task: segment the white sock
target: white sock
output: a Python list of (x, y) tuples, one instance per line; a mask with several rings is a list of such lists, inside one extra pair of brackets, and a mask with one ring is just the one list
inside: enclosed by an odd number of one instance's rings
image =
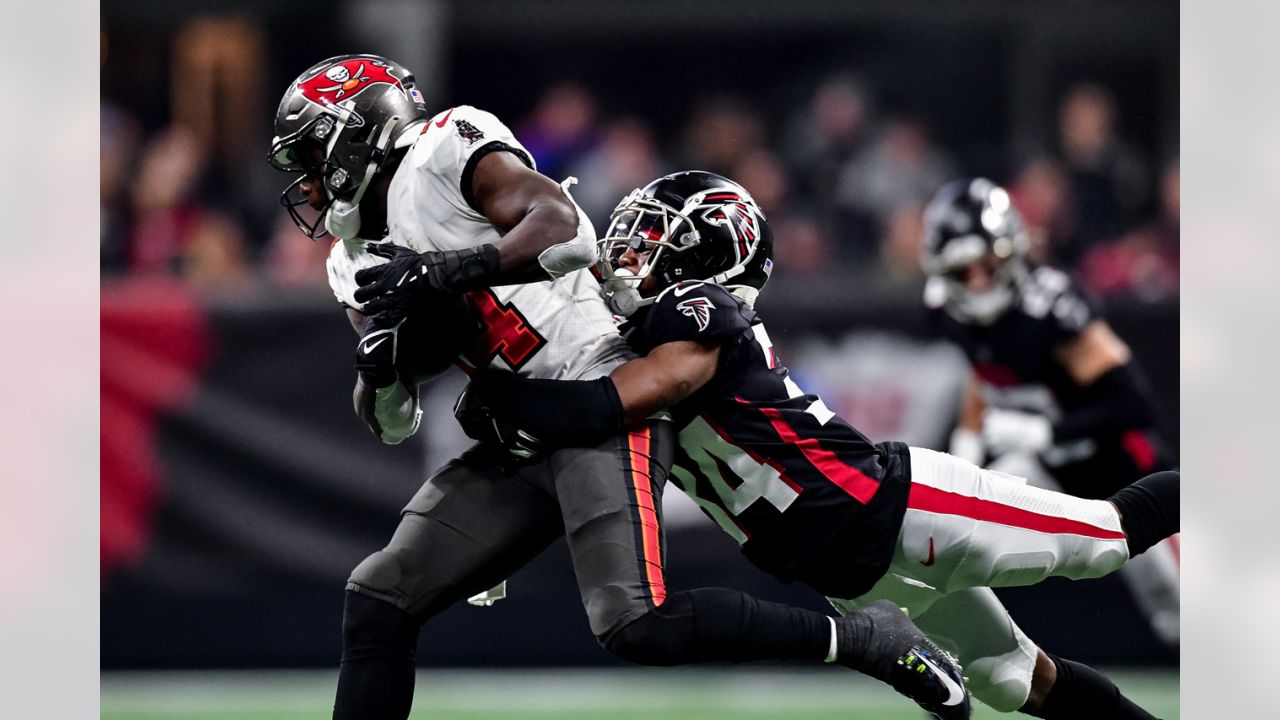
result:
[(834, 619), (828, 616), (831, 631), (829, 649), (828, 654), (824, 662), (830, 663), (836, 661), (837, 657), (837, 629)]

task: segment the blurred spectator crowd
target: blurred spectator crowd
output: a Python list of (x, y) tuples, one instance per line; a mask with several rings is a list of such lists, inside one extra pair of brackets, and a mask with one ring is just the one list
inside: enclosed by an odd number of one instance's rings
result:
[[(550, 86), (525, 113), (503, 118), (536, 158), (540, 170), (557, 180), (576, 175), (575, 197), (600, 229), (620, 197), (659, 175), (681, 169), (704, 169), (724, 174), (744, 184), (766, 212), (773, 227), (780, 272), (794, 279), (829, 273), (876, 273), (907, 285), (918, 282), (922, 206), (942, 183), (974, 171), (958, 163), (956, 150), (940, 145), (923, 118), (880, 109), (872, 80), (842, 73), (821, 80), (791, 118), (769, 124), (742, 98), (724, 94), (691, 103), (680, 132), (660, 137), (640, 114), (605, 114), (590, 87), (568, 82)], [(208, 132), (174, 118), (168, 126), (145, 134), (139, 119), (104, 93), (101, 112), (101, 252), (103, 275), (169, 275), (210, 291), (234, 291), (245, 286), (324, 287), (328, 242), (308, 242), (275, 204), (286, 177), (262, 174), (268, 137), (243, 154), (244, 178), (258, 178), (251, 194), (238, 186), (238, 173), (204, 136)], [(1035, 259), (1072, 270), (1086, 287), (1101, 295), (1129, 295), (1153, 301), (1177, 296), (1179, 262), (1179, 172), (1177, 158), (1142, 157), (1126, 139), (1116, 101), (1104, 86), (1087, 83), (1070, 86), (1058, 99), (1047, 146), (1032, 150), (1007, 148), (1009, 173), (992, 179), (1005, 184), (1030, 227)]]

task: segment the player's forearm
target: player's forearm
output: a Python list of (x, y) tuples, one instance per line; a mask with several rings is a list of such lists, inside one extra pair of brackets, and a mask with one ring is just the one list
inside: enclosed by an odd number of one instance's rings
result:
[(983, 400), (976, 375), (971, 375), (964, 392), (957, 424), (963, 430), (975, 433), (981, 431), (983, 415), (985, 408), (985, 401)]
[(947, 452), (977, 465), (982, 465), (986, 455), (986, 449), (981, 434), (985, 405), (979, 386), (977, 375), (971, 374), (965, 388), (956, 425), (949, 439)]
[(582, 241), (577, 236), (577, 215), (572, 206), (566, 202), (562, 205), (553, 203), (535, 205), (498, 243), (442, 253), (450, 289), (460, 291), (476, 290), (488, 287), (546, 281), (591, 264), (594, 260), (594, 245), (587, 241), (589, 248), (584, 250)]
[(1120, 365), (1106, 372), (1084, 390), (1084, 402), (1064, 417), (1054, 428), (1054, 440), (1059, 441), (1116, 434), (1127, 430), (1149, 426), (1153, 420), (1152, 410), (1136, 374), (1129, 365)]
[[(620, 400), (624, 421), (628, 424), (639, 423), (657, 413), (668, 409), (691, 395), (710, 378), (697, 376), (698, 362), (692, 362), (673, 367), (661, 361), (660, 357), (650, 356), (633, 360), (616, 368), (610, 376)], [(714, 358), (710, 365), (714, 373)], [(691, 369), (696, 372), (687, 376)]]
[(532, 208), (527, 215), (496, 244), (498, 251), (498, 267), (489, 285), (498, 285), (540, 281), (550, 279), (591, 265), (595, 259), (595, 248), (590, 238), (578, 238), (578, 221), (576, 209), (567, 200), (542, 202)]
[(483, 395), (483, 401), (495, 414), (533, 436), (552, 445), (592, 445), (622, 431), (625, 426), (621, 402), (612, 381), (608, 377), (592, 381), (552, 380), (523, 378), (511, 373), (493, 373), (475, 381), (473, 391)]

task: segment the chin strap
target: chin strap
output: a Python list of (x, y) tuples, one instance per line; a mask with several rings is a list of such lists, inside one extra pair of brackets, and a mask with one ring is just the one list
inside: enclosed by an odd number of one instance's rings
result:
[(325, 216), (325, 227), (333, 236), (344, 239), (355, 238), (360, 230), (360, 220), (359, 205), (384, 156), (392, 133), (400, 118), (399, 116), (392, 116), (383, 128), (375, 145), (361, 183), (350, 200), (336, 199)]
[(606, 269), (607, 277), (606, 284), (606, 291), (609, 307), (616, 314), (627, 317), (635, 313), (639, 308), (653, 301), (641, 297), (638, 287), (640, 280), (630, 270), (623, 268)]
[(750, 286), (742, 285), (727, 285), (726, 287), (732, 294), (740, 299), (749, 308), (754, 309), (754, 305), (759, 295), (759, 289)]

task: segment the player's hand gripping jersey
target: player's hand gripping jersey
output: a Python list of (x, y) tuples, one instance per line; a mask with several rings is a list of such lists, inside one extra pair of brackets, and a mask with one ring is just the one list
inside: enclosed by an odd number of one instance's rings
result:
[[(550, 281), (504, 286), (466, 293), (481, 324), (478, 339), (461, 361), (477, 370), (491, 366), (535, 377), (563, 379), (588, 379), (607, 374), (611, 368), (632, 356), (618, 334), (597, 282), (588, 271), (574, 271)], [(494, 115), (465, 105), (436, 114), (427, 124), (394, 175), (388, 193), (388, 241), (419, 252), (463, 249), (501, 240), (501, 234), (476, 206), (471, 193), (472, 176), (479, 161), (490, 152), (511, 152), (533, 169), (533, 160), (508, 129)], [(358, 310), (362, 306), (354, 298), (357, 271), (386, 261), (365, 251), (365, 240), (341, 240), (334, 242), (327, 264), (330, 284), (340, 303)], [(580, 208), (577, 241), (595, 246), (595, 229)]]
[(763, 324), (751, 308), (719, 285), (688, 281), (669, 288), (623, 332), (640, 355), (663, 343), (690, 341), (721, 346), (714, 379), (671, 410), (681, 432), (672, 478), (714, 520), (742, 544), (744, 553), (758, 566), (787, 581), (800, 580), (828, 595), (855, 598), (874, 584), (889, 565), (905, 507), (910, 479), (906, 445), (898, 443), (874, 444), (826, 408), (821, 399), (800, 389), (777, 359)]

